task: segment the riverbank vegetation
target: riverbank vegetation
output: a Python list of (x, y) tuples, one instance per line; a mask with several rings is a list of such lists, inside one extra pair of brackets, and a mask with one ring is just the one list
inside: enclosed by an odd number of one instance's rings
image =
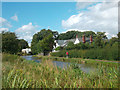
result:
[(119, 56), (118, 53), (119, 55), (118, 50), (118, 43), (115, 43), (114, 45), (110, 47), (100, 48), (86, 49), (82, 50), (84, 49), (80, 50), (76, 49), (70, 50), (62, 50), (58, 52), (53, 52), (52, 51), (51, 56), (62, 57), (66, 57), (66, 52), (70, 53), (69, 54), (69, 58), (79, 58), (88, 59), (92, 59), (107, 60), (113, 60), (111, 61), (117, 60), (115, 61), (119, 60)]
[(3, 60), (2, 71), (3, 75), (2, 80), (2, 87), (5, 88), (118, 88), (119, 84), (118, 79), (119, 74), (118, 71), (118, 66), (114, 67), (97, 66), (99, 67), (97, 72), (87, 74), (87, 73), (82, 72), (78, 66), (77, 69), (75, 65), (73, 65), (71, 66), (66, 69), (62, 69), (57, 67), (53, 65), (52, 60), (42, 60), (42, 62), (41, 63), (37, 63), (33, 61), (27, 61), (20, 57), (15, 55), (5, 54), (3, 54)]

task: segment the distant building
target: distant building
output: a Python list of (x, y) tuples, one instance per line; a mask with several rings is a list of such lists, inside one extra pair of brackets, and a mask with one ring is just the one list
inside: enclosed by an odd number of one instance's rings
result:
[(29, 48), (25, 48), (27, 49), (22, 49), (22, 53), (26, 53), (27, 54), (31, 53), (31, 49)]
[(60, 46), (62, 47), (67, 46), (68, 42), (74, 42), (72, 43), (77, 44), (81, 42), (86, 43), (87, 42), (92, 43), (93, 42), (92, 35), (90, 35), (90, 38), (85, 37), (85, 35), (82, 36), (82, 38), (78, 38), (78, 35), (76, 35), (76, 39), (62, 40), (55, 40), (56, 46), (54, 46), (53, 52), (56, 52), (55, 49), (56, 48)]

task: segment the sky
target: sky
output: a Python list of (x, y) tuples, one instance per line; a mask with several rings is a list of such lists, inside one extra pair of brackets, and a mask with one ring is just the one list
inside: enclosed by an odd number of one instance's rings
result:
[(77, 0), (74, 1), (76, 2), (2, 2), (2, 17), (0, 17), (0, 32), (3, 31), (8, 31), (15, 32), (19, 39), (25, 39), (29, 44), (30, 46), (30, 43), (34, 34), (38, 32), (42, 29), (50, 29), (54, 31), (59, 31), (57, 32), (62, 33), (73, 30), (80, 31), (92, 31), (96, 32), (100, 31), (105, 32), (109, 39), (110, 38), (116, 36), (118, 32), (118, 3), (116, 2), (80, 2)]

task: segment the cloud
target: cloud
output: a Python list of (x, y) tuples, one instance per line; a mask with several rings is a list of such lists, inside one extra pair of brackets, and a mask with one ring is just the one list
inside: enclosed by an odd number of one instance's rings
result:
[(65, 29), (72, 29), (87, 30), (91, 30), (96, 32), (99, 31), (103, 31), (107, 33), (108, 37), (110, 37), (116, 35), (118, 32), (118, 3), (112, 2), (113, 3), (108, 2), (110, 3), (102, 2), (104, 3), (97, 3), (96, 5), (87, 7), (88, 11), (84, 11), (79, 13), (80, 14), (74, 15), (73, 15), (66, 20), (62, 20), (62, 27)]
[(2, 27), (11, 28), (12, 26), (7, 20), (1, 17), (0, 18), (0, 27)]
[(77, 2), (119, 2), (119, 0), (74, 0)]
[(69, 31), (77, 31), (82, 32), (89, 31), (91, 30), (85, 30), (73, 29), (67, 29), (69, 30), (63, 32), (61, 33), (65, 33)]
[(6, 32), (10, 30), (7, 28), (0, 28), (0, 34), (3, 30), (4, 31)]
[(96, 2), (88, 2), (90, 3), (86, 2), (77, 2), (76, 6), (78, 10), (81, 9), (87, 8), (89, 6), (94, 4)]
[(18, 17), (16, 14), (10, 18), (13, 19), (11, 20), (18, 21)]
[(38, 30), (38, 27), (40, 26), (36, 25), (32, 25), (31, 21), (29, 24), (25, 25), (24, 25), (16, 30), (15, 31), (15, 32), (17, 35), (19, 39), (25, 39), (27, 42), (28, 40), (29, 46), (32, 40), (33, 35), (37, 32), (41, 30)]

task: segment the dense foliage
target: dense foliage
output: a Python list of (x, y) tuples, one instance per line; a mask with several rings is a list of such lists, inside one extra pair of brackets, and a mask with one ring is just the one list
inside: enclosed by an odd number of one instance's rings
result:
[(18, 52), (19, 49), (18, 44), (18, 40), (15, 34), (16, 33), (8, 32), (2, 32), (2, 51), (5, 52), (13, 54)]
[(19, 39), (18, 41), (19, 41), (18, 45), (19, 47), (19, 51), (20, 53), (22, 49), (25, 49), (29, 47), (28, 44), (28, 42), (23, 39)]
[(33, 35), (33, 38), (31, 44), (32, 53), (35, 54), (42, 53), (40, 52), (44, 53), (44, 55), (48, 54), (51, 50), (52, 51), (54, 44), (55, 46), (54, 39), (58, 33), (56, 32), (54, 32), (48, 29), (49, 30), (43, 29), (41, 31), (36, 34)]
[(103, 60), (101, 59), (108, 60), (119, 60), (118, 53), (118, 43), (117, 42), (115, 43), (111, 46), (108, 47), (107, 45), (105, 48), (97, 48), (89, 49), (85, 49), (77, 50), (79, 49), (71, 50), (63, 50), (58, 52), (54, 52), (50, 54), (53, 56), (64, 57), (66, 57), (66, 52), (70, 53), (69, 54), (69, 58), (79, 58), (94, 59), (99, 59)]
[(90, 35), (93, 35), (94, 38), (96, 36), (95, 32), (91, 31), (79, 32), (81, 31), (67, 31), (69, 32), (59, 34), (57, 38), (57, 40), (62, 40), (75, 39), (77, 34), (79, 39), (80, 38), (84, 35), (87, 37), (90, 37)]
[(11, 54), (15, 54), (19, 52), (21, 52), (22, 49), (28, 47), (28, 43), (24, 40), (23, 39), (21, 40), (18, 39), (15, 33), (11, 32), (3, 32), (1, 33), (2, 35), (2, 52), (11, 53)]

